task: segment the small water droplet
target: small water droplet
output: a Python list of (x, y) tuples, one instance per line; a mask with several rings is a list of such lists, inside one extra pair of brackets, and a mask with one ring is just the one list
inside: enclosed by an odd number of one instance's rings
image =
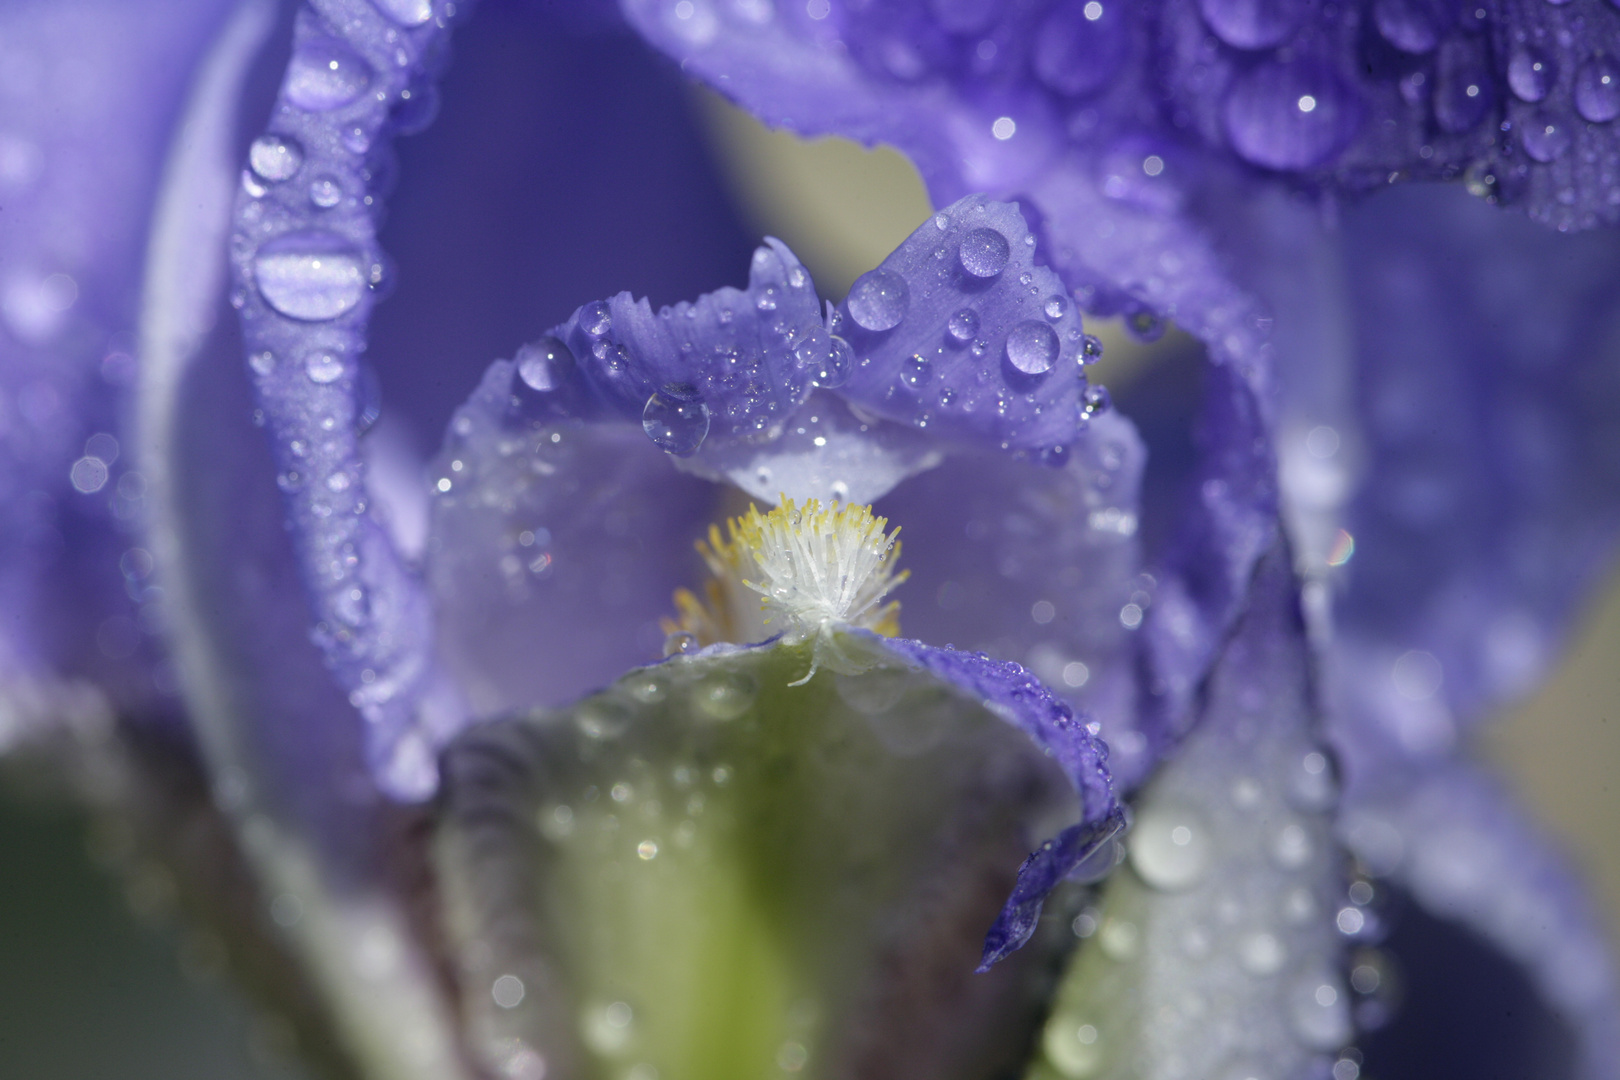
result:
[(826, 354), (812, 377), (813, 385), (825, 388), (835, 388), (847, 382), (853, 372), (854, 364), (854, 356), (850, 345), (841, 337), (833, 335), (830, 340)]
[(331, 352), (318, 351), (306, 357), (304, 363), (306, 375), (312, 382), (323, 385), (333, 383), (344, 374), (344, 366), (341, 359)]
[(310, 231), (285, 234), (263, 245), (254, 259), (254, 275), (259, 291), (270, 306), (287, 317), (307, 321), (324, 321), (343, 315), (358, 305), (367, 287), (366, 277), (360, 256), (339, 237), (329, 232)]
[(329, 209), (335, 206), (342, 200), (343, 190), (340, 184), (334, 179), (330, 177), (321, 177), (311, 182), (309, 192), (310, 201), (316, 206), (323, 209)]
[(1576, 72), (1574, 86), (1574, 98), (1576, 109), (1584, 119), (1594, 123), (1605, 123), (1620, 116), (1620, 62), (1608, 57), (1596, 57), (1583, 64)]
[(1014, 368), (1027, 375), (1039, 375), (1048, 372), (1059, 357), (1061, 346), (1056, 332), (1046, 323), (1029, 320), (1016, 325), (1008, 334), (1005, 347), (1007, 359)]
[(994, 229), (982, 227), (969, 231), (960, 242), (958, 250), (958, 259), (963, 269), (974, 277), (982, 279), (994, 278), (1004, 270), (1010, 257), (1010, 247), (1005, 235)]
[(928, 382), (932, 376), (932, 367), (928, 358), (920, 354), (915, 354), (900, 363), (900, 379), (906, 386), (916, 389)]
[(707, 405), (691, 393), (689, 387), (667, 386), (649, 396), (643, 411), (642, 426), (649, 439), (662, 450), (676, 457), (686, 457), (695, 453), (702, 444), (710, 429), (710, 411)]
[(668, 635), (664, 641), (663, 652), (666, 657), (693, 653), (699, 650), (700, 644), (696, 636), (688, 632), (678, 631)]
[(1304, 827), (1297, 823), (1289, 823), (1277, 831), (1271, 842), (1270, 851), (1273, 860), (1283, 869), (1299, 869), (1309, 862), (1313, 853), (1313, 847), (1309, 836)]
[(1101, 359), (1104, 353), (1104, 346), (1099, 338), (1089, 334), (1082, 337), (1080, 356), (1081, 364), (1093, 363)]
[(1188, 810), (1172, 807), (1149, 807), (1141, 813), (1128, 838), (1131, 864), (1143, 881), (1154, 888), (1169, 892), (1185, 890), (1198, 882), (1206, 873), (1213, 854), (1212, 844), (1206, 825)]
[(1420, 55), (1432, 51), (1439, 43), (1441, 10), (1428, 0), (1376, 0), (1373, 9), (1374, 21), (1381, 35), (1398, 49), (1409, 54)]
[(1556, 113), (1546, 110), (1528, 118), (1520, 125), (1520, 140), (1528, 156), (1537, 162), (1546, 163), (1554, 161), (1568, 151), (1574, 141), (1568, 123), (1561, 123)]
[(1058, 321), (1064, 316), (1068, 308), (1068, 301), (1061, 295), (1053, 295), (1046, 300), (1043, 306), (1043, 311), (1048, 320)]
[(703, 717), (718, 721), (729, 721), (739, 718), (752, 707), (757, 696), (757, 685), (751, 676), (740, 672), (715, 672), (700, 679), (694, 686), (692, 692), (692, 705)]
[(1239, 49), (1255, 50), (1275, 47), (1292, 37), (1310, 7), (1295, 0), (1200, 0), (1199, 7), (1207, 26), (1225, 43)]
[(270, 375), (276, 364), (274, 354), (268, 351), (262, 351), (251, 355), (249, 364), (254, 373), (262, 377)]
[(373, 0), (374, 4), (387, 16), (402, 26), (413, 27), (426, 23), (432, 16), (432, 8), (430, 0)]
[(980, 317), (974, 310), (965, 308), (952, 313), (947, 322), (947, 331), (951, 338), (960, 343), (966, 343), (974, 338), (978, 334), (980, 327)]
[(853, 320), (864, 329), (875, 332), (888, 330), (898, 325), (904, 318), (909, 306), (909, 287), (901, 276), (891, 271), (880, 268), (869, 272), (856, 281), (847, 299), (847, 308)]
[(607, 333), (612, 323), (611, 312), (606, 302), (596, 301), (581, 307), (579, 314), (579, 324), (589, 336), (599, 337)]
[(1066, 1011), (1054, 1016), (1048, 1022), (1042, 1036), (1042, 1049), (1047, 1060), (1058, 1073), (1069, 1080), (1084, 1080), (1098, 1073), (1104, 1061), (1104, 1045), (1097, 1025)]
[(949, 227), (949, 219), (947, 215), (943, 213), (939, 213), (933, 216), (933, 223), (937, 230), (944, 231)]
[(1514, 50), (1508, 63), (1508, 82), (1513, 93), (1523, 101), (1535, 103), (1544, 99), (1551, 88), (1556, 78), (1556, 66), (1549, 53), (1533, 46), (1521, 45)]
[(371, 69), (362, 58), (344, 43), (330, 38), (315, 38), (304, 42), (297, 47), (289, 63), (282, 92), (293, 105), (308, 111), (328, 111), (353, 102), (365, 91), (371, 80)]
[(616, 738), (629, 729), (633, 718), (629, 710), (622, 705), (609, 699), (599, 697), (587, 700), (577, 707), (574, 714), (574, 722), (577, 729), (588, 738), (602, 740)]
[(263, 135), (252, 143), (249, 153), (249, 163), (254, 173), (266, 180), (275, 182), (285, 180), (294, 175), (302, 165), (304, 157), (301, 146), (295, 140), (274, 135)]
[(535, 342), (520, 348), (515, 359), (518, 374), (523, 383), (533, 390), (543, 393), (557, 390), (571, 374), (575, 365), (575, 357), (564, 342), (547, 334)]

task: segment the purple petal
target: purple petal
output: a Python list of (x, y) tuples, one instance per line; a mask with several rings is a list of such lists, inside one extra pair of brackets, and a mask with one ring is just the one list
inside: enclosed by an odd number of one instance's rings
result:
[(1474, 930), (1524, 969), (1550, 1009), (1575, 1029), (1580, 1076), (1596, 1079), (1615, 1076), (1620, 1056), (1620, 1003), (1604, 920), (1554, 846), (1522, 816), (1500, 784), (1467, 765), (1453, 764), (1430, 771), (1420, 779), (1361, 790), (1346, 807), (1340, 829), (1355, 853), (1376, 873), (1401, 883), (1428, 911)]
[(421, 798), (435, 783), (431, 755), (422, 752), (457, 722), (454, 706), (435, 720), (418, 712), (424, 696), (434, 684), (431, 616), (422, 587), (366, 504), (358, 442), (362, 413), (358, 364), (375, 289), (386, 284), (384, 260), (375, 242), (375, 219), (389, 165), (386, 139), (394, 130), (412, 130), (431, 117), (431, 73), (444, 47), (446, 16), (407, 4), (391, 14), (363, 0), (338, 0), (298, 14), (290, 58), (268, 131), (253, 144), (237, 201), (232, 257), (243, 338), (270, 433), (307, 586), (316, 600), (316, 633), (335, 676), (368, 718), (374, 767), (385, 786), (402, 797)]

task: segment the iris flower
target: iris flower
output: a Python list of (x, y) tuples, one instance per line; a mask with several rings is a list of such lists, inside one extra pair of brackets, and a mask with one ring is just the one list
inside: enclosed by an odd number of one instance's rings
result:
[[(177, 0), (149, 10), (78, 0), (5, 9), (1, 370), (7, 516), (1, 527), (3, 745), (65, 766), (89, 800), (126, 818), (312, 1062), (360, 1077), (990, 1076), (1347, 1079), (1431, 1060), (1401, 1016), (1388, 940), (1458, 964), (1437, 927), (1455, 923), (1521, 969), (1571, 1075), (1614, 1076), (1620, 1056), (1614, 978), (1597, 920), (1554, 851), (1456, 747), (1485, 712), (1536, 683), (1612, 548), (1620, 512), (1620, 377), (1612, 360), (1620, 15), (1604, 4), (1113, 2), (638, 0), (522, 13), (493, 2), (461, 32), (497, 79), (416, 168), (509, 172), (500, 203), (415, 210), (484, 233), (453, 268), (405, 257), (433, 237), (378, 234), (399, 162), (391, 141), (432, 124), (458, 6), (441, 0)], [(675, 63), (771, 125), (898, 146), (922, 171), (937, 212), (835, 303), (783, 243), (766, 238), (749, 258), (672, 101)], [(1134, 421), (1088, 380), (1099, 315), (1153, 338), (1171, 321), (1198, 341), (1198, 362), (1150, 375)], [(544, 288), (521, 312), (490, 307), (484, 294), (516, 266)], [(447, 427), (425, 471), (388, 409)], [(490, 365), (468, 397), (422, 342)], [(580, 257), (502, 250), (541, 220)], [(386, 245), (437, 284), (376, 309), (399, 276)], [(1526, 1025), (1501, 1068), (1550, 1069)], [(543, 27), (534, 56), (478, 25)]]

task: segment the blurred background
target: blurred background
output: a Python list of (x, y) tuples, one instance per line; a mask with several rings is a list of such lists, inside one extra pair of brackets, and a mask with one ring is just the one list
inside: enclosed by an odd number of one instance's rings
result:
[[(836, 298), (926, 218), (930, 208), (918, 176), (899, 154), (831, 139), (809, 141), (766, 131), (746, 115), (682, 84), (677, 73), (622, 36), (597, 33), (582, 48), (562, 39), (549, 7), (495, 1), (458, 34), (456, 63), (442, 84), (444, 112), (428, 133), (400, 145), (401, 167), (382, 241), (399, 266), (399, 293), (378, 310), (371, 347), (383, 380), (385, 425), (424, 458), (486, 365), (584, 302), (627, 287), (662, 304), (744, 279), (750, 247), (763, 233), (781, 237), (805, 260), (824, 296)], [(173, 924), (136, 880), (114, 873), (116, 832), (56, 802), (0, 786), (0, 845), (7, 867), (0, 891), (0, 1076), (38, 1080), (293, 1080), (304, 1074), (283, 1052), (283, 1035), (262, 1023), (220, 973), (219, 946), (206, 932)], [(1525, 803), (1586, 872), (1620, 926), (1620, 577), (1617, 572), (1605, 592), (1593, 594), (1572, 646), (1541, 690), (1483, 733), (1475, 751), (1499, 764)], [(1155, 375), (1171, 377), (1194, 344), (1174, 331), (1150, 347), (1136, 344), (1107, 322), (1097, 322), (1107, 355), (1095, 374), (1129, 413), (1136, 388)], [(573, 212), (605, 184), (620, 200), (606, 216)]]

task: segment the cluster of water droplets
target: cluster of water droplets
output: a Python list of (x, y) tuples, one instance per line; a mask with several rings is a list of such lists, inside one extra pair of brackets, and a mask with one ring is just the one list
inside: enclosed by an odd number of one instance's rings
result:
[(848, 340), (856, 358), (852, 375), (841, 392), (856, 405), (893, 422), (1014, 449), (1039, 450), (1068, 446), (1093, 414), (1106, 406), (1103, 396), (1084, 397), (1088, 388), (1082, 368), (1101, 353), (1097, 341), (1084, 333), (1078, 309), (1055, 274), (1034, 262), (1035, 240), (1017, 207), (971, 195), (934, 215), (877, 268), (857, 279), (844, 303), (830, 315), (829, 330)]
[[(431, 745), (446, 732), (421, 729), (413, 708), (430, 670), (431, 637), (424, 596), (369, 507), (358, 439), (376, 418), (375, 380), (363, 370), (364, 332), (372, 295), (387, 283), (386, 263), (375, 242), (376, 193), (391, 165), (386, 137), (401, 128), (408, 101), (425, 98), (424, 59), (455, 12), (455, 4), (424, 0), (345, 0), (298, 12), (293, 47), (268, 131), (252, 142), (242, 176), (231, 253), (236, 284), (230, 297), (239, 314), (262, 419), (272, 434), (297, 546), (316, 605), (317, 635), (329, 663), (370, 723), (371, 755), (380, 783), (397, 794), (419, 798), (435, 784)], [(448, 714), (433, 722), (442, 727), (457, 722)]]
[[(1305, 646), (1296, 626), (1287, 645), (1279, 635), (1292, 619), (1284, 606), (1248, 618), (1214, 677), (1205, 715), (1174, 756), (1135, 799), (1136, 820), (1114, 857), (1123, 863), (1105, 885), (1098, 905), (1082, 912), (1073, 925), (1081, 942), (1044, 1031), (1035, 1075), (1057, 1079), (1222, 1077), (1270, 1080), (1327, 1072), (1352, 1038), (1354, 997), (1345, 977), (1346, 942), (1372, 929), (1366, 907), (1373, 896), (1345, 892), (1345, 865), (1331, 834), (1329, 814), (1339, 798), (1333, 760), (1314, 735)], [(1370, 970), (1359, 977), (1371, 993), (1377, 982)]]

